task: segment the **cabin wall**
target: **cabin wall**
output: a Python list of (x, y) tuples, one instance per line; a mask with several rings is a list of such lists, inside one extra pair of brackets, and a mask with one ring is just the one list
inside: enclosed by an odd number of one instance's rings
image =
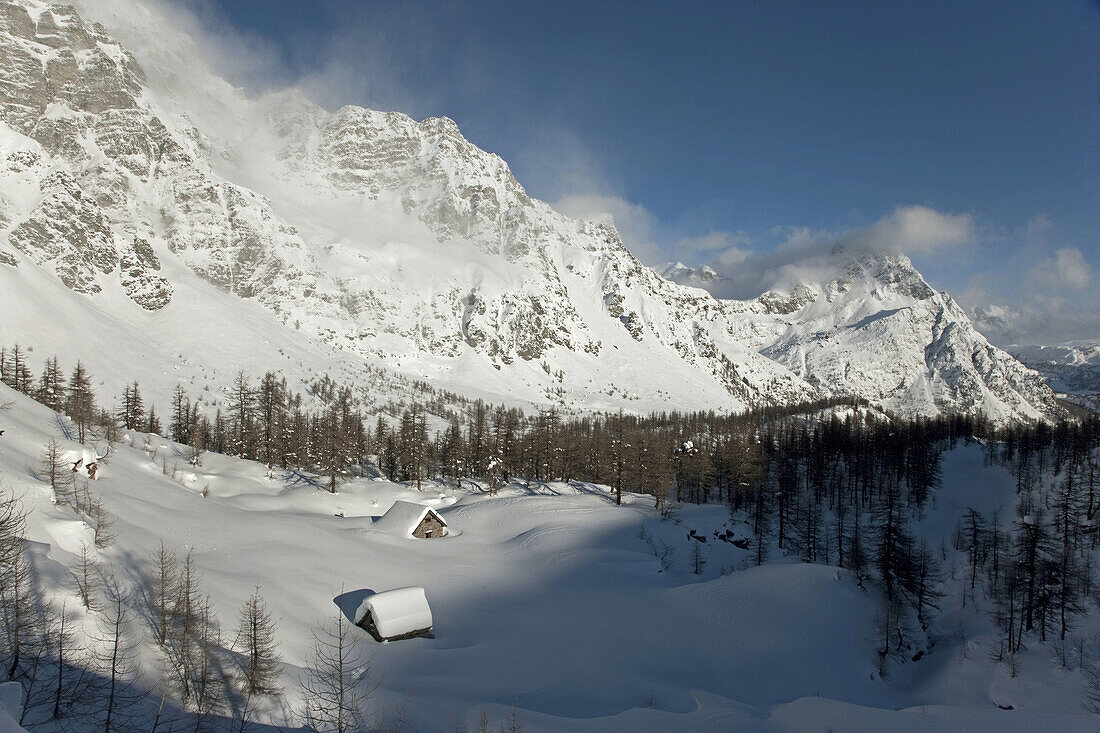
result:
[(435, 517), (429, 512), (413, 532), (413, 536), (417, 538), (439, 538), (444, 536), (445, 530), (444, 525)]
[(403, 640), (420, 637), (434, 638), (430, 627), (423, 629), (414, 630), (408, 633), (389, 637), (383, 637), (378, 630), (373, 618), (372, 614), (368, 611), (357, 625), (366, 631), (378, 642)]

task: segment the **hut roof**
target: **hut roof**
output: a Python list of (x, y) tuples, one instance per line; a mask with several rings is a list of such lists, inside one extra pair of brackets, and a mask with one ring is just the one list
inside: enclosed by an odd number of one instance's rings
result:
[(439, 514), (431, 507), (404, 501), (396, 501), (386, 513), (374, 520), (374, 527), (395, 534), (406, 535), (410, 536), (429, 513), (446, 528), (447, 524)]
[(379, 635), (385, 639), (431, 628), (433, 623), (432, 615), (423, 587), (406, 587), (372, 594), (362, 601), (355, 615), (355, 624), (361, 624), (369, 611)]

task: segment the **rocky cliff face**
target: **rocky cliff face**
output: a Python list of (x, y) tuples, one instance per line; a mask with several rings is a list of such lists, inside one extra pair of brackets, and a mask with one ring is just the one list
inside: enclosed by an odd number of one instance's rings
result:
[(853, 258), (840, 277), (743, 302), (716, 300), (701, 289), (672, 283), (634, 259), (609, 224), (571, 220), (528, 196), (503, 160), (470, 144), (449, 118), (415, 121), (402, 114), (347, 107), (330, 114), (293, 91), (250, 101), (211, 74), (187, 42), (139, 6), (87, 0), (88, 10), (146, 40), (133, 56), (104, 27), (81, 17), (71, 7), (22, 0), (0, 3), (0, 267), (47, 267), (76, 297), (111, 298), (116, 293), (144, 311), (157, 311), (174, 302), (186, 278), (199, 278), (226, 292), (263, 305), (273, 318), (376, 364), (461, 391), (486, 387), (503, 397), (595, 408), (734, 408), (852, 393), (909, 413), (980, 409), (999, 419), (1051, 414), (1051, 395), (1033, 374), (980, 338), (948, 295), (935, 293), (904, 258)]

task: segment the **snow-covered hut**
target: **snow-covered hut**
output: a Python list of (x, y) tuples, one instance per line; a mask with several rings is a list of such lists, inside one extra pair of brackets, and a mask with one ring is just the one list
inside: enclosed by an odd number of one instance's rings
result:
[(73, 473), (79, 474), (93, 480), (97, 479), (97, 474), (100, 462), (106, 458), (110, 451), (109, 445), (102, 455), (92, 448), (82, 447), (78, 449), (64, 451), (62, 455), (62, 462), (66, 465), (70, 466)]
[(406, 587), (377, 593), (366, 597), (359, 606), (355, 616), (355, 623), (367, 631), (378, 641), (398, 640), (420, 636), (430, 636), (433, 622), (432, 614), (423, 587)]
[(437, 538), (445, 536), (447, 525), (441, 516), (431, 507), (404, 501), (396, 501), (386, 513), (376, 519), (374, 523), (375, 528), (397, 535), (421, 538)]

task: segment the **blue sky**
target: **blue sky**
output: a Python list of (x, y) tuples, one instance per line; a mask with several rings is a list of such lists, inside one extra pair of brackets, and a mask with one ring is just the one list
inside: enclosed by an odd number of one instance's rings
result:
[(672, 259), (723, 266), (803, 240), (829, 242), (855, 230), (894, 231), (878, 224), (912, 208), (967, 220), (954, 237), (903, 247), (935, 286), (948, 289), (970, 308), (1003, 305), (1015, 320), (1000, 327), (999, 341), (1100, 337), (1100, 299), (1095, 295), (1100, 266), (1100, 2), (698, 2), (308, 2), (281, 0), (197, 0), (192, 6), (215, 41), (240, 49), (223, 73), (253, 91), (296, 83), (329, 109), (348, 103), (456, 119), (467, 138), (506, 159), (529, 192), (578, 215), (611, 212), (634, 251), (649, 263)]

